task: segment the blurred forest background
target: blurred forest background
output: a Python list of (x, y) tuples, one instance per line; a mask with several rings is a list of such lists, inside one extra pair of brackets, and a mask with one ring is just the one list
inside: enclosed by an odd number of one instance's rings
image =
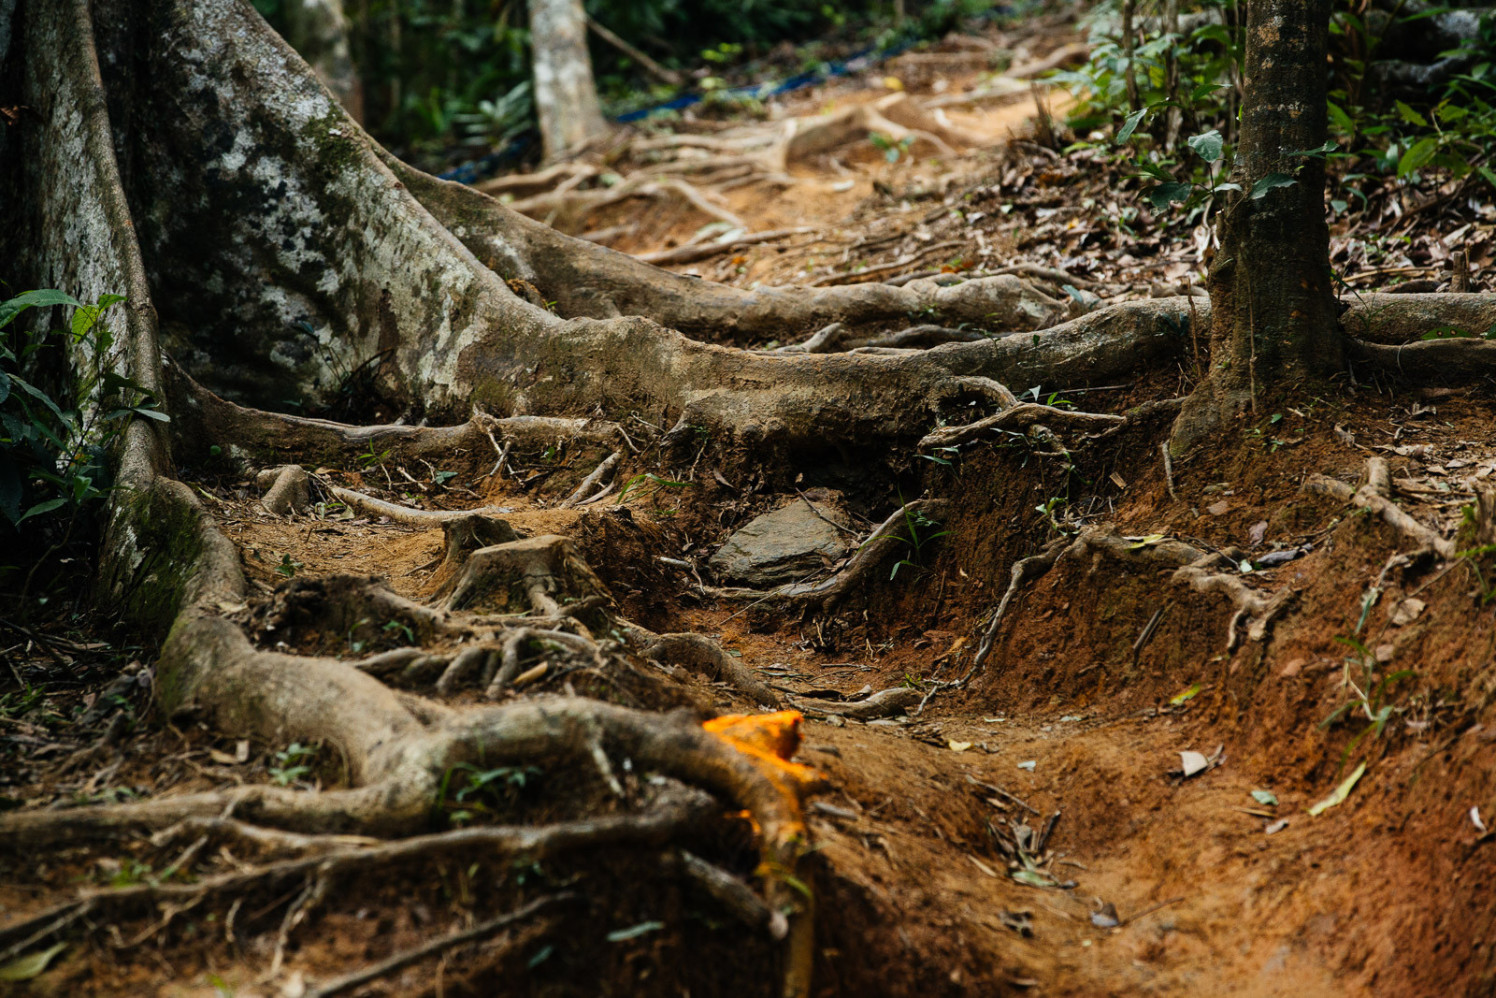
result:
[[(513, 143), (518, 158), (532, 150), (537, 154), (530, 75), (530, 31), (525, 5), (517, 0), (348, 0), (338, 12), (339, 0), (253, 0), (262, 14), (315, 65), (319, 40), (334, 36), (326, 21), (341, 12), (365, 127), (392, 151), (423, 168), (439, 170)], [(593, 32), (589, 46), (604, 111), (615, 116), (662, 103), (683, 90), (710, 93), (734, 80), (760, 73), (791, 74), (816, 71), (824, 62), (868, 50), (893, 50), (922, 39), (937, 38), (970, 22), (1012, 12), (1016, 8), (983, 0), (907, 0), (819, 3), (796, 0), (593, 0), (585, 5), (589, 19), (628, 43), (681, 82), (672, 86)]]

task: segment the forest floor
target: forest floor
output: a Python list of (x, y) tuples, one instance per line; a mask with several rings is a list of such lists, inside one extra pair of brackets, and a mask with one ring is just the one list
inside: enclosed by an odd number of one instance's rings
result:
[[(806, 716), (799, 760), (826, 774), (830, 788), (811, 803), (817, 994), (1318, 995), (1487, 993), (1496, 983), (1495, 848), (1481, 821), (1496, 821), (1492, 589), (1478, 556), (1441, 562), (1342, 500), (1302, 489), (1314, 474), (1356, 485), (1373, 457), (1387, 460), (1400, 507), (1450, 537), (1496, 467), (1496, 395), (1489, 385), (1428, 389), (1346, 379), (1334, 393), (1249, 419), (1214, 452), (1167, 473), (1159, 454), (1169, 420), (1142, 423), (1063, 462), (1001, 439), (979, 442), (945, 464), (892, 455), (887, 469), (827, 463), (796, 484), (855, 523), (876, 523), (918, 494), (951, 499), (940, 529), (909, 526), (907, 556), (891, 579), (887, 566), (834, 612), (813, 615), (722, 599), (702, 582), (708, 554), (753, 515), (806, 500), (724, 467), (640, 468), (631, 488), (575, 510), (556, 507), (599, 454), (565, 448), (482, 477), (388, 465), (375, 453), (360, 468), (320, 469), (320, 479), (426, 509), (496, 505), (521, 533), (571, 536), (630, 619), (653, 630), (709, 633)], [(1066, 271), (1099, 299), (1176, 292), (1203, 279), (1194, 235), (1149, 223), (1099, 153), (1061, 155), (1032, 139), (1033, 98), (954, 113), (950, 120), (993, 141), (952, 155), (911, 155), (862, 141), (795, 164), (788, 187), (741, 186), (722, 196), (752, 232), (808, 226), (814, 232), (674, 268), (746, 286), (1027, 264)], [(336, 781), (336, 762), (278, 746), (221, 742), (148, 716), (149, 650), (137, 650), (124, 683), (110, 680), (130, 651), (78, 638), (69, 621), (42, 635), (8, 624), (0, 728), (5, 804), (100, 802), (275, 779), (297, 785)], [(466, 887), (356, 883), (326, 905), (279, 959), (274, 926), (237, 947), (74, 949), (17, 991), (29, 994), (288, 995), (411, 940), (464, 906)], [(263, 594), (338, 576), (379, 576), (404, 597), (430, 596), (444, 533), (322, 506), (305, 518), (269, 516), (249, 480), (204, 472), (194, 483)], [(666, 911), (621, 910), (608, 942), (573, 925), (560, 941), (531, 940), (504, 963), (509, 994), (683, 993), (695, 937)], [(1016, 560), (1098, 524), (1111, 524), (1141, 553), (1166, 536), (1227, 554), (1248, 588), (1294, 595), (1260, 641), (1243, 633), (1228, 600), (1175, 583), (1170, 567), (1085, 553), (1024, 584), (1003, 619), (987, 664), (963, 686), (939, 685), (961, 677)], [(916, 96), (961, 92), (986, 72), (955, 43), (793, 96), (789, 114), (873, 100), (897, 87)], [(1429, 211), (1390, 257), (1386, 237), (1350, 219), (1333, 232), (1346, 283), (1359, 289), (1442, 272), (1440, 219)], [(31, 914), (84, 886), (135, 884), (153, 876), (145, 847), (86, 865), (59, 860), (0, 879), (0, 924)], [(679, 248), (708, 221), (687, 204), (621, 202), (586, 221), (629, 253)], [(1088, 410), (1111, 412), (1188, 392), (1198, 370), (1186, 366), (1124, 385), (1040, 385)], [(445, 961), (413, 964), (363, 994), (500, 993)], [(843, 704), (900, 685), (921, 691), (921, 705), (868, 722), (838, 716)], [(732, 687), (677, 673), (681, 700), (724, 713), (756, 709)], [(748, 962), (712, 968), (688, 993), (758, 993)], [(1476, 281), (1490, 272), (1489, 216), (1467, 236)], [(1341, 802), (1310, 814), (1352, 772), (1362, 773)], [(344, 655), (400, 644), (389, 628)], [(572, 680), (556, 669), (529, 685), (560, 690)], [(1046, 50), (1073, 39), (1054, 33), (1030, 44)]]

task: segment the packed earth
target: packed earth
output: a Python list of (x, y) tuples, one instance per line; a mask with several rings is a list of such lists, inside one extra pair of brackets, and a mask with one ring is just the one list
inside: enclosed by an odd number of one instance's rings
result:
[(111, 364), (171, 417), (133, 420), (119, 442), (119, 481), (96, 562), (77, 577), (104, 610), (87, 620), (0, 618), (0, 988), (27, 995), (1362, 995), (1490, 994), (1496, 987), (1496, 708), (1496, 441), (1487, 342), (1422, 338), (1435, 325), (1496, 329), (1496, 189), (1377, 189), (1329, 221), (1347, 362), (1299, 394), (1257, 396), (1202, 447), (1170, 448), (1175, 418), (1211, 368), (1210, 227), (1153, 217), (1105, 148), (1055, 138), (1074, 96), (1045, 74), (1085, 61), (1088, 41), (1069, 5), (956, 35), (756, 107), (709, 107), (627, 129), (568, 162), (463, 185), (432, 178), (378, 148), (249, 6), (230, 0), (26, 4), (21, 151), (6, 192), (32, 192), (35, 285), (120, 294)]

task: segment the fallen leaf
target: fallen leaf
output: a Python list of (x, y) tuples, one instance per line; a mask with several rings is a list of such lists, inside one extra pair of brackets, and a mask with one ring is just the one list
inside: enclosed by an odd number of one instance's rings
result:
[(1183, 778), (1189, 778), (1209, 768), (1209, 762), (1203, 754), (1195, 751), (1186, 750), (1179, 753), (1181, 759)]
[(1391, 617), (1391, 623), (1395, 626), (1403, 626), (1417, 619), (1426, 607), (1426, 603), (1420, 599), (1409, 597), (1398, 603)]
[(1337, 806), (1345, 800), (1366, 770), (1366, 764), (1363, 760), (1348, 777), (1339, 784), (1331, 794), (1308, 809), (1307, 813), (1311, 816), (1317, 816), (1330, 808)]
[(952, 739), (947, 741), (949, 748), (954, 752), (964, 752), (971, 748), (973, 744), (972, 742), (957, 741)]
[(1307, 545), (1302, 547), (1269, 552), (1259, 556), (1256, 560), (1257, 567), (1262, 568), (1273, 567), (1293, 561), (1307, 554), (1310, 549)]
[(549, 670), (550, 662), (541, 662), (540, 664), (522, 673), (514, 678), (512, 685), (516, 687), (525, 685), (529, 683), (543, 678)]
[(45, 971), (53, 959), (68, 945), (64, 942), (26, 956), (19, 957), (0, 967), (0, 981), (9, 982), (21, 982), (34, 979)]
[(1056, 886), (1058, 882), (1053, 878), (1039, 872), (1025, 868), (1021, 868), (1010, 872), (1010, 878), (1025, 885), (1040, 888), (1047, 888)]
[(1263, 542), (1268, 526), (1267, 521), (1259, 521), (1250, 528), (1248, 537), (1250, 546), (1254, 547), (1258, 546)]
[(665, 927), (663, 922), (655, 921), (646, 921), (628, 928), (614, 931), (607, 934), (605, 938), (609, 942), (619, 942), (628, 940), (656, 931)]
[(1270, 791), (1262, 790), (1252, 790), (1250, 796), (1260, 804), (1273, 807), (1278, 806), (1279, 801), (1275, 794)]
[(1091, 913), (1090, 918), (1092, 925), (1101, 928), (1114, 928), (1120, 926), (1121, 922), (1117, 914), (1115, 906), (1108, 901), (1097, 911)]
[(1171, 698), (1169, 702), (1171, 706), (1180, 706), (1196, 696), (1202, 689), (1201, 684), (1195, 683), (1185, 690)]
[(1220, 516), (1226, 514), (1230, 509), (1229, 501), (1221, 500), (1207, 507), (1207, 512), (1215, 516)]

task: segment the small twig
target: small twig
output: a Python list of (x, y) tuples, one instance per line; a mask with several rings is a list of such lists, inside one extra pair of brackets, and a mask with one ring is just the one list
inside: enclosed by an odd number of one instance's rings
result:
[(1061, 811), (1056, 810), (1049, 817), (1034, 844), (1032, 852), (1036, 856), (1041, 856), (1061, 816)]
[(1153, 905), (1118, 921), (1118, 927), (1124, 926), (1133, 923), (1145, 916), (1161, 909), (1181, 902), (1187, 899), (1183, 895)]
[(996, 794), (1036, 815), (1040, 815), (1042, 812), (1010, 792), (997, 785), (978, 780), (968, 774), (966, 778), (969, 783)]
[(481, 923), (471, 928), (436, 939), (396, 954), (367, 968), (336, 979), (307, 993), (306, 998), (326, 998), (345, 993), (427, 957), (494, 934), (553, 905), (574, 899), (577, 895), (573, 892), (561, 892), (539, 898), (509, 913)]
[(1165, 612), (1166, 607), (1160, 607), (1152, 616), (1139, 634), (1132, 647), (1133, 663), (1134, 670), (1137, 667), (1141, 652), (1153, 636)]
[(635, 62), (648, 74), (673, 87), (682, 87), (684, 80), (680, 73), (665, 67), (594, 19), (591, 15), (586, 15), (586, 24), (597, 36)]
[(823, 514), (807, 496), (797, 487), (795, 491), (814, 515), (838, 530), (853, 536), (859, 535), (857, 531), (840, 524)]

